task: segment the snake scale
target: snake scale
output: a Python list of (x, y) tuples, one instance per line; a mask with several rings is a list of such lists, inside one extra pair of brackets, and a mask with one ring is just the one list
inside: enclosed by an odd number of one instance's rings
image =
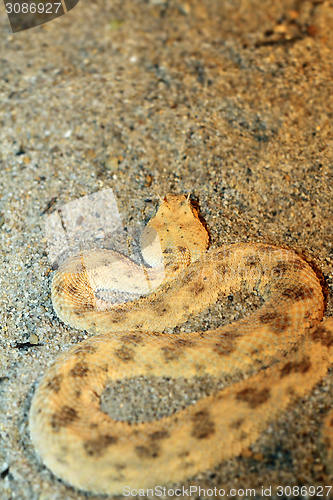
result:
[[(72, 327), (96, 334), (59, 357), (43, 376), (34, 394), (29, 415), (29, 424), (32, 441), (43, 462), (57, 476), (76, 488), (93, 493), (121, 494), (126, 484), (139, 489), (180, 482), (229, 458), (238, 455), (253, 443), (272, 420), (280, 415), (290, 404), (310, 391), (325, 374), (333, 359), (333, 320), (323, 320), (324, 302), (322, 287), (314, 271), (302, 258), (292, 251), (265, 244), (231, 244), (207, 251), (208, 235), (190, 201), (182, 195), (167, 195), (144, 232), (145, 254), (151, 265), (143, 266), (113, 252), (104, 250), (87, 250), (65, 261), (55, 273), (52, 284), (52, 304), (60, 319)], [(153, 421), (134, 424), (114, 420), (100, 409), (100, 398), (109, 380), (129, 379), (138, 376), (184, 377), (188, 379), (205, 374), (219, 378), (237, 377), (235, 383), (170, 416)], [(248, 317), (232, 324), (209, 331), (177, 334), (162, 333), (164, 329), (173, 327), (204, 310), (219, 299), (244, 288), (261, 296), (265, 304)], [(140, 299), (115, 304), (100, 297), (100, 289), (130, 290), (139, 293), (144, 275), (152, 293), (145, 293)], [(328, 453), (332, 453), (333, 411), (324, 420), (323, 433)], [(163, 257), (154, 259), (154, 232), (158, 236)], [(162, 266), (164, 270), (162, 283), (154, 288), (154, 281)]]

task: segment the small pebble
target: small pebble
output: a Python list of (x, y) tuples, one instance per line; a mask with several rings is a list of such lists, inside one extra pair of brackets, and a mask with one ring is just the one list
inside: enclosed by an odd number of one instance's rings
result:
[(29, 343), (32, 344), (38, 344), (39, 340), (38, 336), (34, 333), (32, 333), (29, 338)]

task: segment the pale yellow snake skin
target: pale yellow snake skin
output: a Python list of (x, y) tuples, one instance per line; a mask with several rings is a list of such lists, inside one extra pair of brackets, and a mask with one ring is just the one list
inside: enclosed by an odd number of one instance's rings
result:
[[(168, 195), (149, 224), (145, 236), (156, 230), (159, 236), (165, 264), (164, 284), (156, 291), (135, 301), (114, 305), (106, 304), (98, 295), (98, 289), (109, 286), (111, 278), (103, 278), (109, 263), (117, 256), (102, 250), (86, 251), (64, 263), (55, 274), (52, 285), (52, 300), (58, 316), (69, 325), (98, 335), (75, 346), (62, 356), (47, 371), (35, 391), (30, 410), (30, 434), (35, 447), (44, 464), (68, 484), (89, 492), (112, 494), (121, 494), (125, 485), (138, 489), (178, 483), (231, 457), (238, 455), (255, 441), (271, 420), (280, 415), (291, 403), (311, 390), (326, 373), (333, 360), (333, 319), (323, 320), (324, 300), (321, 284), (312, 268), (294, 252), (264, 244), (234, 244), (207, 251), (208, 236), (190, 202), (183, 196)], [(107, 381), (132, 378), (139, 375), (189, 378), (205, 374), (220, 378), (236, 376), (238, 381), (229, 387), (198, 402), (175, 414), (157, 421), (131, 424), (114, 420), (100, 409), (100, 398)], [(159, 332), (181, 323), (205, 309), (217, 299), (244, 288), (263, 297), (265, 304), (249, 317), (230, 325), (204, 332), (174, 335)], [(142, 277), (145, 269), (119, 256), (125, 271), (124, 282), (130, 282), (132, 276)], [(333, 413), (327, 415), (322, 428), (325, 446), (331, 457)]]

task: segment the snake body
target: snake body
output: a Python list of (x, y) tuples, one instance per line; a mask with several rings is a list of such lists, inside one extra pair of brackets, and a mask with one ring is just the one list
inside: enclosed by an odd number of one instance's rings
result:
[[(167, 195), (144, 234), (146, 259), (152, 265), (143, 266), (104, 250), (82, 252), (59, 267), (52, 281), (52, 301), (58, 316), (72, 327), (86, 330), (96, 335), (65, 352), (44, 374), (34, 394), (30, 410), (29, 423), (32, 441), (43, 462), (57, 476), (76, 488), (94, 493), (121, 494), (124, 486), (131, 485), (137, 489), (180, 482), (229, 458), (238, 455), (255, 441), (266, 426), (296, 399), (306, 394), (324, 376), (333, 360), (333, 320), (323, 320), (324, 300), (321, 284), (312, 268), (294, 252), (264, 244), (234, 244), (207, 251), (208, 237), (196, 211), (184, 196)], [(109, 380), (129, 379), (138, 376), (184, 377), (188, 379), (206, 374), (220, 378), (236, 376), (237, 382), (173, 415), (155, 421), (135, 424), (114, 420), (100, 409), (100, 398)], [(264, 305), (249, 317), (214, 330), (173, 335), (161, 332), (199, 313), (219, 298), (244, 288), (259, 295), (265, 300)], [(117, 292), (125, 291), (144, 295), (137, 300), (122, 303), (106, 302), (98, 292), (107, 288)], [(326, 447), (332, 454), (332, 441), (329, 436), (333, 413), (327, 416), (325, 431)], [(162, 254), (154, 260), (154, 231), (158, 234)]]

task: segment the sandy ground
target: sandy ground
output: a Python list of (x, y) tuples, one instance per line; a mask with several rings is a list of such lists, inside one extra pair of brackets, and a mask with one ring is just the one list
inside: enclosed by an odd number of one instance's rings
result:
[[(288, 246), (302, 253), (323, 272), (328, 293), (327, 316), (333, 315), (331, 295), (333, 284), (332, 186), (333, 114), (333, 5), (331, 1), (263, 0), (178, 0), (144, 0), (82, 1), (72, 12), (46, 25), (12, 35), (3, 5), (0, 11), (1, 34), (0, 48), (0, 242), (0, 345), (0, 500), (80, 500), (99, 497), (78, 492), (56, 479), (37, 459), (27, 431), (27, 414), (36, 382), (59, 353), (88, 335), (63, 326), (53, 311), (50, 296), (51, 269), (47, 257), (42, 213), (47, 214), (78, 197), (112, 187), (125, 225), (144, 225), (156, 209), (159, 193), (189, 193), (198, 202), (210, 232), (212, 246), (239, 241), (261, 241)], [(276, 485), (332, 486), (333, 480), (318, 439), (322, 419), (332, 406), (333, 370), (310, 395), (293, 406), (266, 430), (258, 442), (240, 456), (185, 483), (208, 488), (255, 488), (260, 499), (262, 486), (272, 486), (272, 498), (277, 498)], [(240, 297), (190, 322), (185, 328), (204, 328), (236, 319), (247, 308)], [(37, 334), (40, 346), (21, 347), (33, 334)], [(134, 381), (134, 392), (137, 396), (145, 380)]]

